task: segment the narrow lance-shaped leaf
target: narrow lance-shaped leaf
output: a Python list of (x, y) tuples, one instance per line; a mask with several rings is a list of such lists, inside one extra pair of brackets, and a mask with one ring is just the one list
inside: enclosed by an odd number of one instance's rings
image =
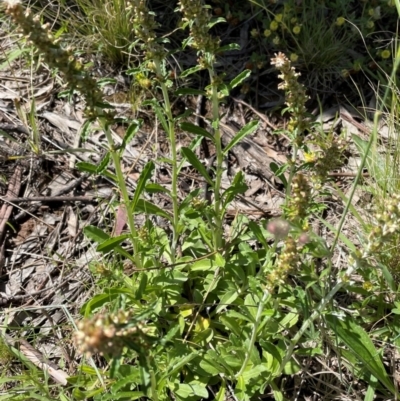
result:
[(104, 172), (106, 169), (109, 163), (110, 159), (110, 152), (107, 152), (103, 159), (101, 161), (96, 170), (96, 173), (100, 174)]
[(117, 237), (112, 237), (108, 239), (103, 242), (97, 247), (97, 251), (107, 253), (113, 250), (121, 243), (128, 238), (129, 238), (129, 234), (124, 234)]
[(140, 125), (140, 123), (139, 121), (135, 121), (131, 123), (127, 129), (123, 138), (122, 147), (121, 145), (121, 150), (124, 150), (129, 143), (130, 143), (137, 133), (139, 129)]
[[(88, 226), (84, 228), (84, 234), (90, 239), (91, 239), (99, 244), (101, 244), (110, 239), (110, 236), (106, 233), (97, 227), (93, 226)], [(135, 258), (120, 246), (118, 245), (113, 248), (115, 252), (116, 252), (120, 254), (133, 262), (135, 262)]]
[(136, 207), (135, 211), (145, 212), (146, 213), (160, 216), (165, 218), (171, 221), (172, 219), (171, 215), (162, 209), (155, 205), (143, 199), (139, 199), (136, 205)]
[(239, 85), (251, 75), (251, 70), (246, 69), (239, 74), (231, 81), (229, 86), (232, 89)]
[(188, 76), (201, 70), (202, 70), (202, 67), (198, 65), (194, 67), (192, 67), (184, 71), (180, 74), (180, 78), (183, 78)]
[(242, 171), (239, 171), (235, 176), (232, 183), (228, 189), (223, 193), (224, 203), (224, 207), (225, 209), (234, 198), (237, 194), (241, 194), (245, 192), (248, 188), (247, 184), (246, 184), (244, 179), (244, 175)]
[(214, 143), (214, 136), (207, 131), (203, 128), (188, 122), (184, 122), (180, 124), (180, 128), (185, 131), (204, 137), (205, 137), (213, 141)]
[(148, 180), (151, 176), (153, 172), (154, 168), (154, 163), (151, 161), (146, 164), (139, 178), (135, 192), (134, 197), (131, 203), (131, 211), (135, 211), (136, 206), (141, 195), (145, 188), (146, 184)]
[(158, 119), (159, 119), (163, 128), (166, 132), (169, 132), (169, 127), (162, 108), (158, 103), (158, 102), (154, 100), (151, 100), (143, 102), (143, 105), (149, 105), (152, 107), (156, 114)]
[(226, 155), (229, 151), (231, 149), (239, 142), (248, 135), (254, 132), (258, 127), (258, 121), (251, 121), (242, 128), (234, 137), (229, 144), (225, 147), (224, 151), (224, 155)]
[(210, 185), (213, 185), (213, 182), (205, 167), (199, 160), (193, 151), (192, 151), (188, 148), (182, 148), (181, 151), (183, 155), (187, 158), (190, 163), (203, 177)]
[(351, 352), (364, 364), (365, 368), (381, 382), (390, 392), (398, 397), (398, 395), (393, 383), (384, 367), (381, 359), (371, 339), (361, 326), (359, 326), (351, 317), (347, 316), (342, 318), (332, 314), (330, 314), (325, 316), (325, 318), (331, 328), (348, 347)]

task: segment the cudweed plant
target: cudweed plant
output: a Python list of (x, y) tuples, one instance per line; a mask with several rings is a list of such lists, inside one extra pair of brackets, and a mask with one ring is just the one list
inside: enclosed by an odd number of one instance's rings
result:
[[(137, 266), (141, 266), (140, 251), (136, 233), (136, 229), (132, 211), (131, 204), (121, 167), (120, 156), (120, 152), (116, 149), (109, 126), (113, 119), (113, 114), (108, 104), (103, 101), (103, 95), (96, 82), (83, 67), (74, 57), (70, 48), (64, 49), (59, 40), (54, 37), (49, 29), (49, 24), (41, 25), (39, 16), (33, 16), (30, 9), (24, 10), (21, 4), (18, 0), (5, 1), (5, 11), (17, 26), (21, 36), (25, 38), (32, 44), (43, 57), (44, 61), (62, 73), (68, 86), (71, 91), (77, 90), (85, 97), (86, 103), (86, 107), (85, 111), (89, 123), (97, 119), (103, 128), (109, 143), (109, 152), (113, 159), (116, 172), (116, 179), (120, 188), (124, 206), (128, 212), (127, 214), (131, 237), (134, 249), (134, 260)], [(107, 156), (103, 161), (103, 170), (109, 162)]]

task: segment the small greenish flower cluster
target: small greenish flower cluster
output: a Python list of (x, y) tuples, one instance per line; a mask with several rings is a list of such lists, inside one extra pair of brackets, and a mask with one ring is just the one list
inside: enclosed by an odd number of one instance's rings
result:
[(208, 205), (208, 201), (205, 199), (201, 197), (194, 197), (191, 202), (193, 208), (199, 211), (201, 211), (205, 209)]
[(146, 59), (151, 60), (160, 60), (164, 59), (166, 51), (162, 45), (158, 43), (156, 33), (155, 31), (158, 26), (157, 22), (155, 21), (154, 14), (150, 12), (146, 4), (146, 0), (129, 0), (130, 5), (127, 11), (131, 11), (133, 16), (133, 23), (136, 35), (142, 42), (142, 47), (145, 51)]
[(284, 242), (284, 246), (282, 251), (278, 256), (276, 265), (274, 266), (274, 270), (267, 275), (267, 281), (269, 289), (271, 293), (276, 286), (284, 283), (287, 277), (290, 273), (298, 268), (300, 264), (300, 252), (304, 244), (300, 241), (296, 241), (292, 236), (287, 236)]
[(313, 165), (310, 179), (314, 185), (314, 189), (320, 189), (322, 184), (326, 179), (327, 176), (330, 171), (340, 168), (343, 164), (343, 153), (348, 147), (348, 141), (341, 137), (336, 137), (332, 132), (326, 136), (319, 136), (306, 142), (316, 146), (318, 150), (310, 152), (305, 152), (305, 161)]
[(139, 240), (143, 243), (148, 243), (150, 239), (150, 234), (148, 228), (145, 226), (141, 226), (143, 227), (139, 228), (137, 232)]
[(400, 194), (396, 194), (389, 198), (385, 202), (385, 210), (379, 213), (376, 213), (374, 226), (371, 231), (368, 237), (368, 241), (366, 249), (367, 255), (371, 255), (379, 250), (396, 234), (400, 232)]
[(129, 343), (133, 339), (140, 342), (144, 345), (143, 336), (146, 331), (142, 323), (138, 323), (133, 326), (130, 323), (132, 317), (130, 313), (123, 311), (117, 313), (108, 315), (104, 314), (99, 314), (87, 319), (82, 320), (77, 324), (78, 330), (74, 335), (75, 342), (81, 352), (89, 356), (98, 353), (101, 355), (106, 355), (112, 357), (120, 356), (129, 339)]
[(297, 221), (306, 218), (308, 215), (308, 211), (311, 201), (311, 193), (312, 189), (308, 180), (302, 173), (297, 173), (293, 178), (291, 189), (292, 189), (291, 195), (285, 208), (285, 213), (290, 221)]
[[(308, 99), (304, 86), (299, 83), (298, 80), (300, 73), (296, 73), (294, 67), (292, 67), (291, 62), (283, 53), (279, 52), (271, 61), (271, 64), (282, 73), (278, 77), (283, 81), (278, 85), (278, 89), (283, 89), (286, 93), (286, 103), (288, 106), (288, 110), (291, 114), (291, 118), (288, 125), (288, 130), (293, 133), (296, 133), (296, 140), (300, 142), (302, 141), (300, 134), (304, 132), (309, 127), (310, 123), (306, 116), (307, 114), (305, 104)], [(299, 146), (302, 143), (298, 143)]]
[(56, 68), (62, 72), (70, 88), (77, 90), (85, 96), (86, 104), (86, 112), (88, 117), (107, 116), (109, 115), (99, 108), (99, 104), (103, 104), (103, 94), (99, 89), (96, 82), (87, 72), (83, 70), (83, 66), (76, 60), (72, 53), (72, 49), (63, 49), (58, 40), (50, 32), (48, 24), (42, 25), (41, 26), (39, 16), (32, 16), (31, 9), (24, 10), (21, 4), (18, 0), (9, 0), (5, 2), (5, 13), (11, 17), (14, 23), (18, 26), (21, 36), (26, 37), (29, 42), (33, 44), (40, 53), (43, 54), (44, 60), (48, 63), (50, 67)]
[[(218, 49), (220, 44), (220, 40), (211, 36), (208, 31), (211, 18), (210, 14), (208, 13), (201, 0), (179, 0), (179, 10), (183, 13), (183, 18), (182, 18), (184, 25), (188, 24), (190, 28), (191, 43), (189, 42), (190, 46), (205, 54), (214, 55)], [(213, 60), (208, 60), (201, 58), (198, 63), (207, 69), (209, 65)]]

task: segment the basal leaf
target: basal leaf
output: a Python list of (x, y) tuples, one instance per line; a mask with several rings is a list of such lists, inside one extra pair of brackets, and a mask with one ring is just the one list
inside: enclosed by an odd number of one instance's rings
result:
[(398, 397), (398, 395), (393, 383), (385, 369), (382, 360), (371, 339), (361, 326), (356, 323), (353, 318), (349, 316), (341, 317), (331, 314), (326, 314), (325, 318), (330, 327), (347, 346), (352, 353), (363, 363), (364, 367), (382, 383), (390, 392)]

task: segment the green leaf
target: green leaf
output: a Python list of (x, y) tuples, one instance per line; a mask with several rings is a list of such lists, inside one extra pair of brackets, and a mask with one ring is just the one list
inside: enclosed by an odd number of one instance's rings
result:
[(289, 165), (287, 164), (286, 164), (283, 166), (277, 166), (279, 165), (274, 162), (271, 162), (270, 164), (270, 168), (271, 170), (275, 175), (277, 177), (281, 180), (285, 188), (287, 188), (288, 183), (287, 182), (285, 175), (284, 177), (284, 172), (288, 169)]
[(219, 390), (216, 396), (214, 401), (224, 401), (227, 399), (225, 398), (226, 390), (225, 381), (223, 381), (220, 386)]
[(204, 137), (205, 137), (213, 141), (214, 143), (214, 138), (212, 134), (211, 134), (206, 130), (194, 124), (186, 122), (184, 122), (180, 124), (180, 128), (185, 131)]
[(211, 186), (213, 186), (213, 182), (206, 169), (202, 163), (199, 160), (193, 151), (188, 148), (183, 147), (181, 150), (183, 156), (187, 158), (187, 159), (190, 163), (203, 177)]
[(25, 53), (27, 53), (31, 51), (31, 47), (25, 47), (21, 48), (17, 47), (17, 48), (4, 54), (6, 56), (4, 62), (0, 64), (0, 70), (2, 70), (5, 68), (10, 68), (11, 63), (16, 59)]
[(229, 51), (237, 51), (241, 49), (241, 48), (238, 44), (234, 43), (233, 43), (226, 45), (222, 46), (217, 50), (217, 54), (222, 52)]
[(202, 70), (203, 68), (201, 66), (197, 65), (194, 67), (192, 67), (184, 71), (180, 74), (180, 78), (184, 78), (192, 74)]
[(224, 209), (227, 207), (237, 194), (243, 194), (248, 188), (247, 183), (246, 185), (244, 175), (242, 171), (239, 171), (235, 176), (233, 181), (229, 188), (223, 193), (224, 202), (223, 205)]
[(154, 100), (148, 100), (143, 102), (143, 106), (150, 105), (153, 109), (161, 123), (162, 126), (165, 131), (165, 132), (169, 132), (169, 126), (167, 121), (165, 117), (164, 109), (161, 107), (157, 101), (153, 99)]
[(110, 159), (110, 152), (107, 152), (97, 167), (96, 172), (98, 174), (99, 174), (103, 173), (106, 169), (109, 163)]
[(141, 397), (145, 398), (146, 394), (142, 392), (138, 391), (122, 391), (124, 392), (119, 392), (115, 394), (109, 394), (103, 395), (101, 399), (104, 400), (109, 400), (113, 401), (114, 400), (118, 400), (122, 398), (124, 399), (124, 401), (127, 399), (132, 400), (136, 400), (141, 398)]
[(124, 234), (116, 237), (112, 237), (108, 239), (103, 242), (97, 247), (97, 251), (105, 253), (107, 253), (113, 250), (122, 242), (128, 238), (129, 238), (129, 234)]
[(176, 360), (172, 360), (173, 364), (168, 366), (168, 372), (161, 376), (160, 380), (167, 379), (165, 378), (170, 377), (181, 371), (183, 367), (189, 363), (192, 360), (198, 356), (198, 353), (194, 351), (184, 357), (185, 358), (179, 359), (176, 363)]
[(85, 121), (82, 126), (81, 126), (79, 135), (83, 142), (86, 142), (90, 134), (90, 130), (92, 121), (89, 119)]
[(102, 293), (104, 294), (98, 294), (94, 296), (83, 306), (81, 311), (85, 317), (89, 316), (97, 310), (101, 308), (105, 305), (120, 297), (120, 295), (115, 293), (106, 293), (108, 294)]
[(267, 234), (264, 234), (259, 224), (253, 221), (250, 221), (249, 224), (249, 229), (252, 231), (256, 238), (262, 245), (265, 249), (268, 249), (269, 247), (265, 238), (265, 235)]
[(265, 366), (261, 364), (257, 366), (255, 366), (253, 367), (247, 370), (247, 369), (243, 372), (242, 376), (245, 381), (248, 382), (252, 379), (257, 380), (260, 375), (267, 370), (266, 366)]
[(90, 239), (100, 244), (106, 240), (110, 238), (110, 236), (99, 228), (94, 226), (88, 225), (90, 226), (86, 226), (83, 230), (84, 234)]
[(177, 395), (183, 398), (187, 398), (195, 396), (197, 397), (201, 397), (204, 399), (208, 399), (209, 395), (207, 390), (204, 385), (194, 384), (179, 383), (177, 390), (175, 386), (174, 392)]
[(135, 210), (140, 197), (146, 186), (147, 181), (149, 180), (153, 172), (155, 167), (153, 161), (149, 161), (145, 166), (138, 180), (133, 199), (130, 206), (131, 207), (131, 211), (134, 212)]
[(399, 396), (392, 382), (385, 369), (379, 354), (370, 338), (363, 328), (356, 323), (351, 316), (339, 317), (333, 314), (326, 314), (325, 318), (330, 327), (347, 346), (352, 353), (361, 361), (366, 369), (373, 375), (393, 394), (397, 397)]
[(247, 396), (246, 384), (244, 379), (243, 376), (239, 376), (237, 379), (237, 381), (235, 389), (235, 394), (239, 401), (246, 401), (250, 399), (248, 395)]
[(190, 271), (203, 271), (214, 270), (218, 267), (215, 265), (213, 265), (210, 259), (202, 259), (193, 263), (190, 267)]
[[(99, 244), (101, 244), (106, 241), (110, 239), (110, 236), (106, 233), (97, 227), (93, 226), (88, 226), (83, 229), (85, 235), (90, 239), (94, 241)], [(119, 246), (115, 246), (114, 251), (124, 256), (130, 260), (134, 262), (135, 260), (133, 256), (126, 251), (121, 247)], [(104, 249), (103, 252), (105, 252)]]
[(215, 376), (221, 373), (225, 373), (227, 371), (226, 370), (222, 364), (217, 361), (221, 358), (220, 357), (215, 351), (211, 350), (209, 350), (206, 354), (201, 360), (199, 364), (202, 369), (210, 374), (210, 375)]
[(283, 369), (283, 373), (286, 375), (293, 375), (297, 373), (302, 369), (300, 365), (295, 361), (292, 358), (291, 360), (287, 362)]
[(195, 95), (193, 96), (201, 95), (205, 96), (206, 94), (206, 92), (202, 90), (191, 88), (181, 88), (177, 90), (176, 90), (174, 94), (177, 96), (182, 95)]
[(147, 193), (165, 193), (169, 194), (171, 193), (170, 191), (159, 184), (157, 183), (148, 183), (145, 188)]
[(231, 81), (229, 85), (231, 89), (232, 89), (239, 85), (251, 75), (251, 70), (246, 69), (239, 74)]
[(224, 155), (226, 156), (230, 149), (231, 149), (246, 136), (254, 132), (258, 127), (259, 122), (257, 121), (251, 121), (242, 128), (234, 137), (229, 144), (225, 147), (224, 151)]
[[(218, 18), (213, 18), (207, 25), (208, 29), (210, 29), (214, 26), (219, 23), (226, 23), (226, 19), (222, 17), (216, 17)], [(239, 48), (240, 50), (240, 47)]]
[[(97, 174), (97, 172), (98, 166), (94, 164), (85, 162), (79, 162), (75, 165), (80, 171), (89, 173), (90, 174)], [(117, 179), (115, 175), (106, 170), (102, 172), (102, 175), (108, 178), (109, 178), (115, 182), (117, 182)]]
[(389, 288), (393, 291), (397, 291), (397, 285), (391, 273), (386, 265), (379, 263), (378, 264), (378, 265), (382, 272), (382, 274), (385, 279), (387, 283)]
[(364, 401), (372, 401), (376, 399), (376, 397), (375, 395), (378, 382), (378, 380), (372, 375), (371, 375), (368, 382), (369, 384), (369, 386), (366, 393), (365, 394)]
[(132, 140), (135, 136), (139, 130), (140, 126), (140, 122), (139, 121), (135, 121), (131, 123), (127, 129), (123, 138), (123, 140), (121, 148), (123, 149), (127, 148), (126, 147)]
[(169, 220), (170, 221), (172, 221), (172, 217), (169, 213), (155, 205), (143, 199), (139, 199), (137, 202), (135, 211), (138, 211), (143, 212), (148, 214), (157, 215), (161, 217), (163, 217)]
[(86, 172), (92, 174), (96, 174), (97, 172), (97, 165), (91, 163), (85, 162), (78, 162), (76, 165), (78, 169), (82, 172)]

